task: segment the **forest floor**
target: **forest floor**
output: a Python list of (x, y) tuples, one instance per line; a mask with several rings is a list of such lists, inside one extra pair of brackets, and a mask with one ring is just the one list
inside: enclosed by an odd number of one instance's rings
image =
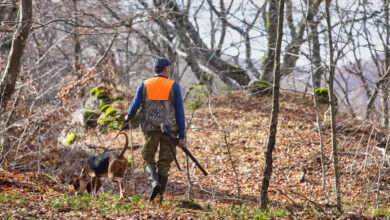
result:
[[(129, 168), (125, 177), (125, 199), (119, 199), (117, 187), (112, 187), (108, 181), (103, 184), (106, 193), (100, 193), (98, 198), (91, 198), (88, 194), (76, 196), (73, 188), (69, 183), (74, 172), (79, 172), (83, 163), (90, 153), (86, 153), (80, 142), (71, 147), (56, 147), (42, 146), (42, 167), (39, 173), (34, 164), (26, 170), (0, 169), (0, 218), (50, 218), (54, 219), (73, 218), (138, 218), (185, 219), (189, 218), (214, 219), (234, 219), (238, 218), (261, 219), (276, 217), (317, 218), (330, 218), (351, 219), (358, 217), (362, 219), (375, 217), (390, 218), (390, 164), (389, 152), (381, 151), (377, 146), (383, 139), (379, 136), (384, 132), (379, 130), (372, 124), (347, 117), (341, 113), (337, 121), (339, 157), (341, 174), (341, 194), (344, 213), (340, 214), (336, 208), (333, 161), (329, 122), (325, 119), (323, 135), (324, 142), (325, 190), (322, 185), (322, 176), (319, 133), (316, 128), (316, 118), (312, 98), (298, 94), (283, 92), (281, 97), (277, 139), (273, 155), (273, 172), (269, 190), (269, 208), (266, 212), (259, 209), (260, 190), (264, 163), (264, 153), (268, 130), (272, 97), (245, 97), (241, 92), (230, 92), (226, 95), (215, 97), (195, 111), (186, 110), (187, 118), (192, 118), (187, 134), (189, 149), (209, 173), (207, 177), (190, 164), (191, 191), (189, 196), (184, 153), (179, 150), (177, 156), (183, 171), (179, 171), (173, 162), (165, 198), (163, 204), (151, 203), (147, 200), (150, 191), (148, 182), (142, 171), (142, 161), (139, 146), (134, 149), (134, 166)], [(106, 147), (116, 134), (116, 130), (97, 138), (93, 131), (86, 131), (84, 143), (91, 144), (102, 143)], [(132, 133), (134, 146), (142, 145), (142, 133), (136, 128)], [(189, 206), (185, 203), (189, 197), (201, 207)], [(119, 138), (113, 145), (119, 146), (124, 142)], [(131, 150), (125, 155), (131, 162)], [(321, 106), (320, 110), (322, 116), (326, 106)]]

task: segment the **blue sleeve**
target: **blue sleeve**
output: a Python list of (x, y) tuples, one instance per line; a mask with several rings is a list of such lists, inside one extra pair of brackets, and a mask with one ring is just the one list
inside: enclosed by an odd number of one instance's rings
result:
[(175, 116), (177, 125), (179, 132), (179, 139), (184, 139), (185, 137), (185, 118), (183, 105), (181, 93), (179, 84), (177, 84), (176, 81), (173, 85), (174, 95), (174, 100)]
[(143, 89), (144, 83), (141, 83), (137, 89), (135, 96), (133, 100), (128, 109), (128, 113), (127, 114), (129, 119), (130, 119), (135, 115), (141, 104), (143, 99)]

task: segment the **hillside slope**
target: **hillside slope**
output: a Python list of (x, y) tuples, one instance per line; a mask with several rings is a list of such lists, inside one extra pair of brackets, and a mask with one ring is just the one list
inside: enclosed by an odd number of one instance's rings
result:
[[(74, 192), (71, 186), (66, 185), (70, 177), (70, 169), (79, 172), (81, 163), (77, 160), (85, 159), (87, 155), (74, 152), (83, 152), (81, 146), (73, 146), (73, 151), (66, 148), (51, 148), (46, 151), (45, 164), (57, 171), (49, 174), (25, 173), (0, 169), (0, 196), (2, 213), (0, 217), (33, 217), (42, 216), (52, 218), (92, 217), (107, 218), (125, 217), (130, 215), (142, 218), (152, 217), (173, 218), (180, 217), (223, 218), (279, 216), (291, 215), (300, 216), (317, 216), (336, 212), (335, 204), (334, 183), (329, 129), (324, 131), (326, 179), (326, 190), (322, 191), (319, 135), (315, 128), (315, 115), (310, 97), (303, 98), (302, 94), (282, 93), (276, 146), (274, 153), (274, 169), (269, 191), (271, 210), (266, 214), (258, 210), (261, 181), (264, 163), (263, 154), (267, 137), (269, 116), (271, 109), (271, 97), (256, 98), (243, 96), (241, 92), (233, 92), (226, 95), (212, 98), (208, 104), (206, 99), (203, 107), (194, 111), (186, 110), (187, 118), (192, 120), (187, 135), (189, 149), (209, 173), (206, 177), (191, 165), (190, 170), (192, 185), (190, 197), (202, 206), (204, 210), (195, 210), (181, 207), (180, 199), (187, 198), (188, 184), (186, 172), (179, 172), (173, 162), (167, 191), (166, 201), (161, 205), (154, 205), (146, 201), (150, 192), (147, 180), (142, 171), (140, 148), (134, 149), (135, 159), (134, 174), (129, 167), (125, 182), (125, 199), (120, 201), (117, 195), (117, 187), (113, 187), (108, 183), (104, 184), (105, 191), (113, 189), (113, 193), (103, 194), (97, 199), (92, 199), (88, 196), (72, 196)], [(376, 145), (384, 142), (383, 135), (373, 124), (339, 116), (338, 121), (342, 195), (344, 210), (348, 213), (370, 216), (379, 205), (375, 215), (389, 215), (390, 193), (390, 173), (389, 152), (385, 157)], [(142, 145), (142, 133), (136, 128), (133, 132), (134, 145)], [(103, 146), (107, 146), (115, 135), (115, 131), (100, 137), (103, 141)], [(185, 170), (185, 154), (178, 149), (178, 159), (183, 170)], [(89, 131), (84, 142), (90, 143), (96, 139), (94, 132)], [(123, 140), (118, 140), (113, 145), (120, 146)], [(127, 154), (130, 161), (130, 150)], [(305, 179), (301, 178), (305, 171)], [(345, 213), (341, 218), (349, 216)]]

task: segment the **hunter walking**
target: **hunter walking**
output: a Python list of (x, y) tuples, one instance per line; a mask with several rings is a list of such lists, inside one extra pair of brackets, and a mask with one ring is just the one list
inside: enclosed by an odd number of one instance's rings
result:
[[(179, 135), (178, 147), (185, 147), (185, 119), (182, 98), (179, 84), (173, 81), (168, 79), (169, 75), (169, 70), (171, 63), (168, 59), (161, 57), (154, 61), (155, 76), (141, 83), (137, 89), (136, 94), (130, 106), (125, 121), (131, 120), (136, 113), (140, 106), (141, 108), (138, 118), (144, 135), (144, 144), (142, 150), (143, 164), (144, 170), (151, 182), (152, 192), (149, 201), (153, 201), (157, 195), (161, 195), (160, 200), (161, 202), (165, 191), (168, 179), (169, 171), (173, 157), (171, 150), (171, 139), (165, 135), (162, 134), (160, 124), (164, 123), (169, 126), (171, 132)], [(157, 164), (155, 160), (155, 155), (159, 146), (160, 146)]]

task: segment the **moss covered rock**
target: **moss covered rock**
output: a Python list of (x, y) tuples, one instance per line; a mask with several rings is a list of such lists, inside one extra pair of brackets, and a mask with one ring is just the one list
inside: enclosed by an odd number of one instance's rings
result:
[(108, 91), (105, 87), (99, 86), (97, 87), (95, 87), (90, 90), (90, 96), (92, 96), (98, 99), (107, 99), (111, 96), (110, 95)]
[(314, 92), (317, 97), (317, 99), (319, 103), (325, 104), (329, 103), (329, 92), (328, 88), (316, 88)]
[(114, 95), (113, 100), (114, 101), (120, 101), (124, 100), (122, 96), (118, 95)]
[[(316, 88), (314, 91), (314, 92), (317, 97), (318, 102), (322, 104), (329, 104), (329, 92), (328, 88)], [(335, 95), (335, 103), (337, 106), (338, 102), (338, 99)]]
[(122, 128), (123, 125), (124, 127), (124, 116), (122, 116), (118, 114), (112, 114), (108, 115), (102, 114), (97, 121), (99, 128), (102, 132), (105, 132), (109, 130), (117, 130)]
[(107, 109), (111, 107), (111, 104), (105, 104), (107, 105), (100, 106), (99, 111), (100, 113), (104, 113)]
[(83, 118), (84, 123), (84, 127), (96, 127), (97, 123), (97, 118), (98, 120), (99, 115), (98, 113), (92, 110), (88, 109), (84, 109)]
[(261, 81), (252, 81), (248, 84), (247, 95), (250, 96), (268, 96), (272, 95), (272, 84), (264, 80), (259, 80)]
[(72, 115), (71, 125), (80, 125), (85, 128), (90, 127), (95, 127), (96, 125), (96, 120), (98, 119), (99, 115), (99, 113), (91, 109), (86, 109), (82, 108), (84, 109), (79, 109), (75, 111)]
[(202, 210), (202, 206), (197, 203), (194, 201), (193, 200), (181, 199), (178, 204), (177, 207), (182, 208), (198, 210)]

